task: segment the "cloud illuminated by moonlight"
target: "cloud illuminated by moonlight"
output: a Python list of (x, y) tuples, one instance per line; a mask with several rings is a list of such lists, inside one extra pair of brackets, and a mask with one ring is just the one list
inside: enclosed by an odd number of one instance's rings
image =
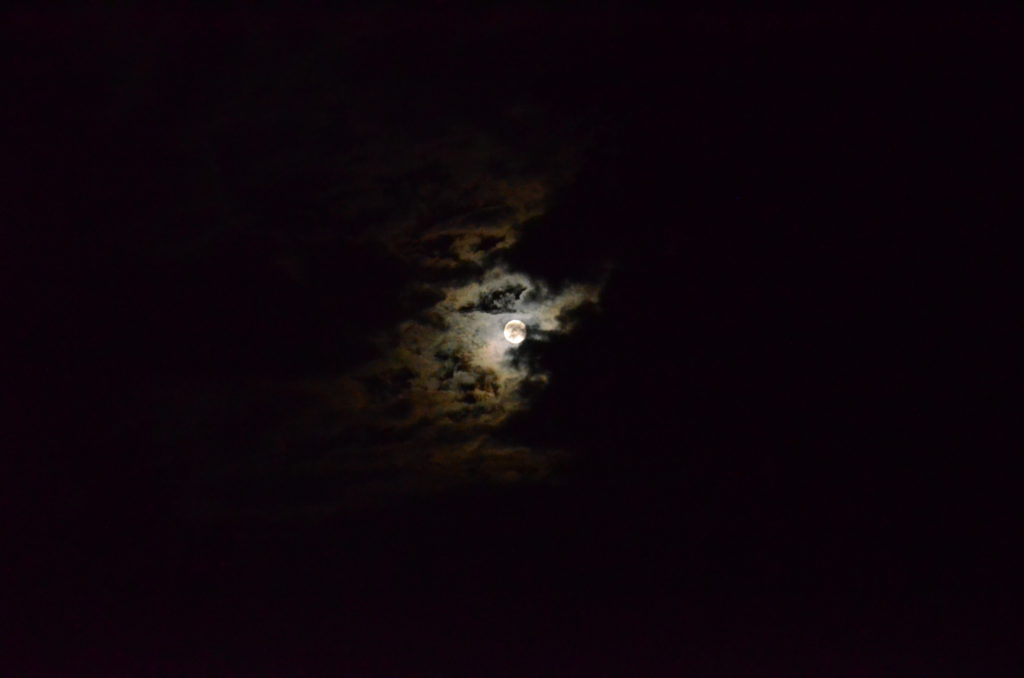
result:
[[(529, 406), (527, 387), (542, 387), (550, 377), (517, 352), (523, 347), (506, 341), (502, 332), (507, 321), (517, 318), (527, 325), (529, 343), (572, 330), (567, 312), (598, 301), (599, 286), (576, 284), (557, 291), (525, 274), (496, 265), (474, 280), (441, 285), (442, 299), (401, 324), (382, 342), (386, 355), (353, 374), (350, 384), (359, 391), (367, 414), (402, 439), (386, 447), (400, 464), (460, 475), (465, 465), (491, 467), (476, 471), (496, 479), (514, 479), (526, 476), (544, 476), (552, 453), (498, 444), (490, 436), (512, 415)], [(384, 383), (391, 388), (373, 388)]]
[(502, 329), (509, 320), (518, 319), (526, 324), (532, 341), (543, 341), (546, 335), (565, 332), (572, 328), (564, 321), (565, 313), (586, 303), (597, 303), (598, 289), (592, 286), (574, 285), (556, 293), (541, 282), (498, 266), (486, 272), (480, 280), (444, 287), (444, 298), (418, 316), (403, 323), (399, 329), (400, 342), (389, 359), (412, 371), (409, 394), (413, 407), (409, 415), (410, 423), (429, 417), (436, 426), (495, 426), (526, 405), (520, 393), (524, 381), (545, 382), (548, 376), (513, 358), (520, 347), (505, 340)]

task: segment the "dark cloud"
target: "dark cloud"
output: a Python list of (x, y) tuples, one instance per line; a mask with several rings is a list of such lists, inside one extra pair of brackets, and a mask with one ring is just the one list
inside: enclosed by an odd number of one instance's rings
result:
[(483, 311), (489, 313), (508, 313), (513, 311), (516, 304), (527, 290), (523, 284), (512, 284), (505, 287), (496, 289), (492, 291), (483, 293), (478, 301), (466, 305), (459, 308), (459, 312)]

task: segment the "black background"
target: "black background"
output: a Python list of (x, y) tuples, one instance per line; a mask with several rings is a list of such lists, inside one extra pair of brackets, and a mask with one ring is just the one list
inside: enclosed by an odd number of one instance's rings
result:
[[(358, 7), (340, 12), (23, 12), (10, 15), (13, 49), (7, 186), (15, 192), (5, 255), (12, 371), (7, 560), (11, 576), (4, 659), (25, 675), (831, 675), (1009, 675), (1022, 638), (1013, 553), (1019, 530), (1009, 435), (1010, 342), (1012, 249), (1000, 238), (1018, 202), (1012, 184), (1016, 18), (1007, 14), (696, 11), (512, 4), (474, 9), (441, 2), (420, 10)], [(342, 372), (373, 356), (364, 337), (403, 318), (402, 291), (414, 272), (330, 233), (349, 227), (331, 215), (336, 154), (360, 139), (337, 121), (349, 110), (385, 111), (401, 129), (457, 122), (486, 128), (501, 107), (521, 99), (542, 103), (552, 127), (570, 120), (592, 134), (577, 178), (509, 256), (515, 267), (554, 280), (587, 279), (612, 262), (599, 313), (584, 318), (578, 331), (537, 349), (552, 383), (503, 435), (525, 444), (570, 450), (575, 460), (554, 485), (472, 488), (313, 518), (209, 521), (188, 511), (202, 454), (245, 457), (266, 418), (298, 405), (279, 395), (219, 423), (204, 450), (183, 449), (175, 427), (187, 427), (197, 393), (229, 413), (233, 387)], [(333, 491), (301, 484), (284, 488), (227, 488), (251, 503)], [(307, 284), (294, 283), (275, 264), (288, 256), (304, 261)]]

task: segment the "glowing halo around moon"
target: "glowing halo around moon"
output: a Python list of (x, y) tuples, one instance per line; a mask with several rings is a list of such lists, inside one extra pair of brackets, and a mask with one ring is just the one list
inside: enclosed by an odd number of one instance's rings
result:
[(526, 337), (526, 325), (520, 320), (512, 319), (504, 326), (504, 336), (507, 341), (513, 344), (518, 344), (523, 342)]

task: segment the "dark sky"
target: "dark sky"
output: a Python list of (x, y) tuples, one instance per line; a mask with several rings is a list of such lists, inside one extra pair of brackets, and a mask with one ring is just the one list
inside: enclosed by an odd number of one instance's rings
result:
[[(348, 11), (26, 11), (10, 14), (6, 188), (13, 192), (4, 255), (10, 368), (6, 568), (14, 585), (0, 629), (15, 645), (0, 656), (18, 675), (519, 676), (1009, 676), (1024, 630), (1015, 597), (1020, 526), (1009, 409), (1012, 250), (1002, 239), (1018, 201), (1010, 134), (1018, 122), (1017, 17), (1006, 13), (692, 11), (506, 3), (484, 7), (439, 2), (419, 10), (354, 4)], [(505, 319), (525, 319), (529, 339), (513, 350), (499, 336)]]

